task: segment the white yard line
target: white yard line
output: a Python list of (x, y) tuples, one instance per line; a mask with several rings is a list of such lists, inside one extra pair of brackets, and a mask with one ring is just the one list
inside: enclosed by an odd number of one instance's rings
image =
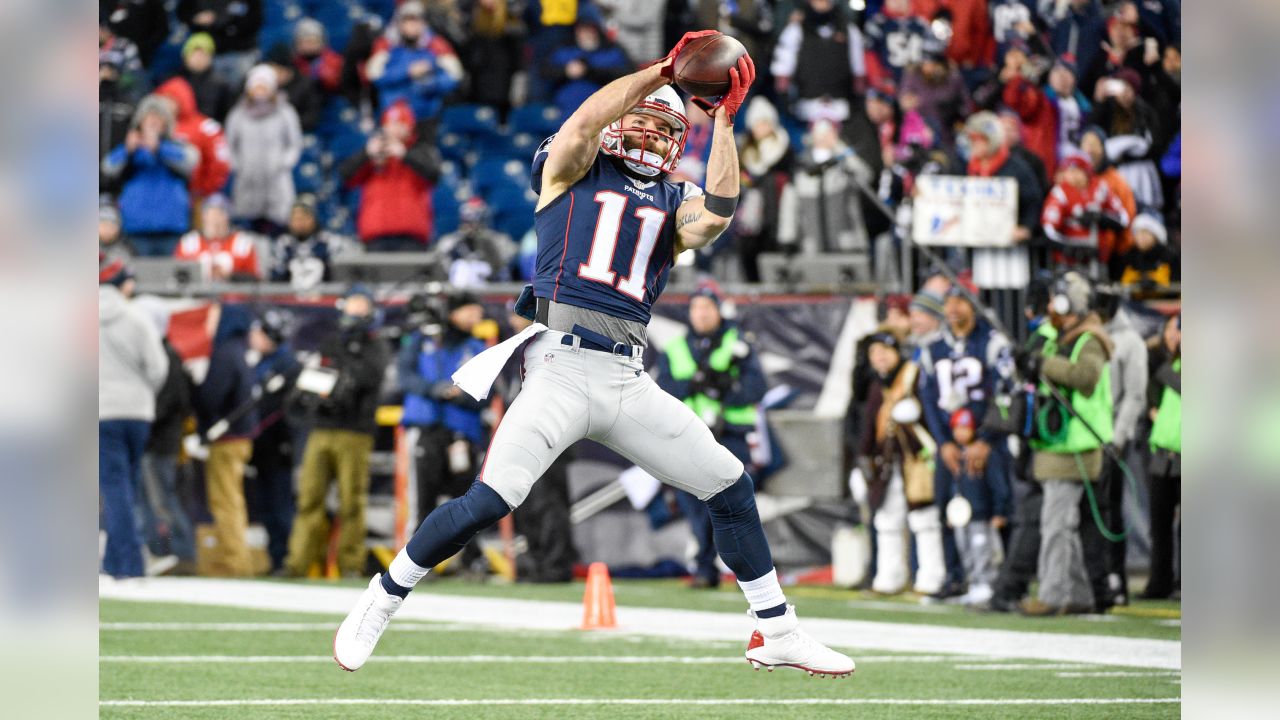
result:
[(1065, 678), (1132, 678), (1151, 677), (1168, 678), (1172, 679), (1177, 677), (1177, 671), (1156, 671), (1152, 672), (1130, 671), (1089, 671), (1083, 672), (1073, 671), (1055, 672), (1056, 677)]
[[(947, 653), (1164, 669), (1181, 668), (1181, 642), (1168, 640), (950, 627), (860, 620), (804, 618), (804, 628), (831, 645), (892, 652)], [(100, 598), (213, 605), (279, 611), (312, 612), (343, 616), (358, 598), (363, 588), (200, 578), (152, 578), (99, 586)], [(411, 594), (396, 616), (398, 620), (445, 621), (495, 628), (530, 630), (570, 630), (579, 627), (583, 611), (578, 603), (432, 594), (424, 590)], [(621, 633), (693, 640), (746, 640), (754, 626), (747, 614), (658, 608), (621, 607), (618, 612)]]
[(987, 664), (955, 664), (952, 669), (966, 671), (1005, 671), (1009, 670), (1026, 671), (1061, 670), (1079, 670), (1088, 667), (1088, 664), (1070, 663), (1055, 664), (1051, 663), (1027, 664), (1014, 664), (991, 663)]
[(1017, 706), (1181, 704), (1181, 697), (1164, 698), (1058, 698), (1054, 699), (1022, 698), (1003, 699), (991, 698), (929, 699), (903, 698), (824, 698), (756, 699), (732, 698), (719, 699), (655, 698), (570, 698), (473, 699), (317, 698), (201, 700), (102, 700), (98, 705), (106, 707), (202, 707), (368, 705), (393, 706), (649, 706), (659, 705), (692, 706), (758, 705), (781, 706), (807, 705), (814, 706), (875, 705), (898, 706)]
[[(293, 623), (286, 622), (276, 623), (269, 622), (255, 623), (226, 623), (132, 622), (107, 622), (99, 624), (99, 630), (136, 632), (143, 631), (210, 632), (300, 632), (333, 631), (336, 627), (335, 622)], [(399, 623), (392, 627), (398, 632), (455, 632), (474, 631), (474, 626), (451, 623)]]
[[(554, 655), (532, 656), (490, 655), (374, 655), (369, 662), (387, 663), (496, 664), (570, 664), (574, 663), (605, 664), (738, 664), (745, 661), (740, 654), (716, 656), (663, 656), (651, 655), (629, 656), (605, 655)], [(331, 655), (109, 655), (99, 657), (99, 661), (105, 663), (169, 664), (236, 664), (333, 663)], [(870, 656), (858, 655), (858, 662), (884, 664), (949, 663), (957, 660), (957, 656), (934, 656), (894, 655)], [(1001, 667), (1020, 669), (1020, 664), (1012, 662)]]

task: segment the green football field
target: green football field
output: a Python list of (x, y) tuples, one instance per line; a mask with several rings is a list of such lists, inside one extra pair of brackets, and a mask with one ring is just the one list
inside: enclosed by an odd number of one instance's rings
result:
[[(386, 718), (389, 708), (405, 717), (456, 718), (850, 718), (1164, 718), (1180, 716), (1181, 671), (1127, 662), (1121, 665), (982, 655), (981, 632), (1022, 631), (1029, 642), (1087, 643), (1098, 637), (1180, 641), (1178, 605), (1149, 603), (1101, 618), (1030, 619), (875, 598), (827, 588), (788, 588), (803, 617), (871, 621), (906, 630), (968, 628), (976, 631), (976, 646), (959, 653), (923, 653), (841, 646), (859, 663), (852, 679), (814, 679), (798, 671), (755, 672), (741, 656), (746, 640), (690, 640), (674, 628), (669, 636), (629, 632), (496, 628), (404, 617), (394, 620), (373, 658), (359, 673), (342, 672), (331, 659), (331, 639), (341, 614), (307, 610), (304, 600), (287, 611), (220, 606), (206, 596), (186, 603), (123, 601), (104, 591), (100, 606), (100, 717), (112, 718)], [(619, 619), (625, 626), (628, 608), (679, 608), (741, 614), (744, 602), (735, 591), (694, 592), (673, 581), (615, 581)], [(424, 592), (468, 600), (503, 598), (517, 614), (528, 601), (580, 601), (583, 586), (494, 586), (439, 580), (419, 586)], [(261, 583), (228, 587), (283, 589), (302, 593), (345, 584)]]

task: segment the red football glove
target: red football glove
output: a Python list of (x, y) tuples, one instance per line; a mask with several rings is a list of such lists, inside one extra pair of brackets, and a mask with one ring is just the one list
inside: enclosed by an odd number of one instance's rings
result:
[[(698, 38), (722, 34), (718, 31), (714, 30), (701, 30), (703, 31), (686, 32), (666, 56), (654, 62), (662, 66), (660, 74), (669, 81), (673, 81), (673, 75), (674, 60), (688, 43), (693, 40)], [(668, 64), (668, 60), (673, 61)]]
[(748, 91), (756, 76), (754, 64), (749, 55), (745, 53), (738, 61), (736, 67), (729, 70), (730, 88), (716, 103), (712, 104), (700, 98), (692, 98), (693, 102), (713, 117), (717, 109), (724, 107), (729, 121), (731, 124), (745, 99)]

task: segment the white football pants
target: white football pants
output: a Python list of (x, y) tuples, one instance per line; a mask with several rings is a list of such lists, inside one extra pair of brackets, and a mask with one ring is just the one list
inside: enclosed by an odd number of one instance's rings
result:
[(581, 439), (591, 439), (611, 448), (659, 480), (705, 500), (734, 484), (744, 474), (743, 464), (715, 440), (710, 429), (685, 404), (663, 391), (643, 369), (643, 359), (580, 348), (576, 336), (573, 345), (562, 345), (566, 333), (548, 330), (539, 335), (524, 348), (524, 382), (520, 393), (505, 414), (491, 441), (479, 479), (491, 487), (514, 509), (522, 503), (535, 483), (562, 452)]

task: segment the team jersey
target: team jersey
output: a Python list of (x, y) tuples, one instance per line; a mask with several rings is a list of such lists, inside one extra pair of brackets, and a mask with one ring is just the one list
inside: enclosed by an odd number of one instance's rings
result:
[(935, 438), (942, 441), (951, 439), (949, 420), (952, 413), (962, 408), (969, 409), (980, 426), (997, 381), (1013, 372), (1011, 350), (1008, 340), (994, 329), (983, 319), (979, 319), (975, 328), (965, 339), (958, 339), (946, 328), (921, 349), (916, 358), (922, 369), (919, 383), (920, 399), (927, 425)]
[(989, 0), (988, 7), (992, 24), (992, 33), (997, 45), (997, 57), (1002, 58), (1009, 44), (1016, 39), (1028, 39), (1015, 27), (1023, 22), (1034, 23), (1036, 14), (1034, 0)]
[(234, 277), (261, 277), (255, 241), (250, 234), (235, 231), (229, 237), (218, 239), (207, 239), (194, 230), (183, 236), (175, 249), (174, 258), (186, 260), (195, 260), (200, 263), (202, 275), (205, 280), (228, 280)]
[[(674, 183), (665, 179), (641, 180), (625, 174), (613, 157), (600, 150), (588, 172), (551, 203), (535, 213), (535, 231), (538, 244), (534, 286), (535, 296), (648, 325), (652, 305), (664, 288), (675, 254), (675, 224), (678, 207), (687, 199), (703, 194), (700, 188), (690, 182)], [(543, 170), (553, 136), (544, 141), (535, 154), (530, 184), (534, 192), (541, 192)]]
[(931, 37), (931, 33), (924, 19), (914, 16), (889, 16), (880, 14), (866, 22), (864, 30), (869, 52), (881, 68), (888, 71), (896, 82), (900, 80), (902, 73), (908, 65), (918, 63), (922, 60), (925, 40)]

